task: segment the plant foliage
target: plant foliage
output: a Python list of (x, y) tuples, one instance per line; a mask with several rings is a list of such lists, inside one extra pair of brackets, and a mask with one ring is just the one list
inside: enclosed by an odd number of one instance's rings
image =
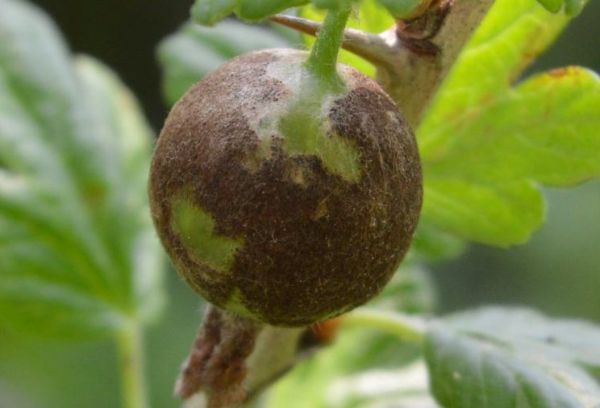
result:
[[(95, 337), (115, 334), (153, 318), (161, 308), (161, 252), (151, 226), (146, 201), (145, 186), (152, 134), (132, 95), (108, 68), (88, 57), (72, 58), (54, 26), (39, 10), (19, 0), (0, 0), (0, 321), (2, 325), (31, 334), (61, 337)], [(600, 80), (596, 74), (582, 67), (565, 67), (523, 79), (523, 72), (584, 6), (585, 0), (499, 0), (464, 50), (417, 131), (425, 175), (425, 205), (412, 259), (374, 304), (385, 310), (429, 314), (434, 298), (422, 263), (459, 253), (464, 239), (503, 247), (524, 242), (544, 220), (544, 200), (539, 186), (570, 186), (600, 175)], [(436, 320), (425, 326), (422, 341), (404, 345), (391, 335), (361, 330), (346, 330), (335, 346), (296, 368), (266, 399), (267, 406), (360, 407), (372, 406), (476, 408), (543, 407), (599, 407), (600, 328), (574, 320), (554, 320), (525, 309), (488, 308)], [(167, 101), (173, 104), (188, 88), (224, 61), (242, 53), (261, 48), (302, 46), (301, 38), (228, 19), (210, 29), (187, 24), (160, 45), (159, 58), (165, 71), (164, 89)], [(233, 12), (245, 20), (259, 20), (290, 7), (301, 6), (300, 15), (322, 19), (324, 9), (337, 8), (344, 0), (196, 0), (191, 13), (195, 21), (212, 26)], [(408, 17), (423, 1), (363, 0), (357, 7), (352, 27), (372, 32), (384, 31), (396, 17)], [(375, 68), (347, 53), (342, 59), (371, 75)], [(390, 387), (360, 388), (375, 377)], [(435, 402), (427, 392), (428, 380)], [(414, 357), (423, 349), (424, 359)], [(382, 368), (371, 371), (374, 362)]]
[(600, 126), (600, 80), (595, 73), (580, 67), (561, 68), (521, 81), (522, 72), (556, 37), (570, 20), (563, 14), (551, 15), (531, 0), (497, 1), (464, 51), (417, 133), (423, 161), (426, 182), (423, 218), (441, 229), (470, 240), (502, 246), (526, 242), (531, 234), (543, 222), (545, 205), (538, 185), (569, 186), (600, 175), (600, 138), (597, 133)]
[(0, 319), (5, 325), (34, 334), (64, 337), (97, 336), (115, 333), (134, 321), (150, 319), (159, 310), (161, 301), (160, 275), (161, 253), (149, 219), (145, 193), (146, 173), (149, 161), (151, 133), (132, 95), (106, 67), (89, 57), (72, 58), (52, 23), (38, 9), (16, 0), (0, 0), (0, 138)]
[(573, 320), (551, 320), (535, 312), (523, 309), (488, 308), (449, 317), (432, 329), (426, 342), (425, 353), (430, 374), (432, 391), (443, 406), (449, 408), (469, 408), (474, 407), (507, 408), (518, 407), (545, 408), (596, 407), (600, 402), (600, 386), (590, 372), (600, 366), (600, 329), (587, 323)]

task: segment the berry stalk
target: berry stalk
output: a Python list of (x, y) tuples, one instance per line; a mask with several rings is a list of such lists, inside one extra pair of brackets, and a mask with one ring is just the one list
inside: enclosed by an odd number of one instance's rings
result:
[(319, 31), (316, 41), (313, 46), (309, 57), (306, 63), (307, 68), (314, 73), (316, 77), (334, 86), (340, 86), (342, 82), (337, 73), (336, 67), (338, 54), (342, 43), (345, 27), (351, 11), (350, 1), (337, 9), (329, 11)]

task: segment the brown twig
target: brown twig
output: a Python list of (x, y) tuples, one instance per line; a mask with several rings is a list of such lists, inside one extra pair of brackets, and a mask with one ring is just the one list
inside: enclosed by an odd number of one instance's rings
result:
[[(375, 64), (384, 63), (386, 58), (386, 52), (389, 52), (389, 47), (379, 35), (367, 33), (359, 30), (347, 29), (344, 32), (342, 47), (347, 50)], [(321, 23), (299, 17), (279, 14), (271, 17), (271, 21), (295, 30), (309, 35), (316, 36), (321, 26)]]

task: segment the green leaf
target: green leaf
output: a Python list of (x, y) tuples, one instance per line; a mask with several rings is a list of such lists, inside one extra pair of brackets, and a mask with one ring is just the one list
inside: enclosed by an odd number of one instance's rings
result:
[(289, 8), (300, 6), (306, 4), (309, 0), (238, 0), (238, 6), (236, 13), (241, 19), (251, 21), (259, 21), (285, 10)]
[(565, 0), (565, 13), (568, 15), (572, 16), (576, 16), (581, 12), (585, 5), (587, 1), (588, 0)]
[[(476, 104), (487, 100), (499, 92), (506, 92), (528, 66), (552, 43), (570, 21), (566, 16), (549, 14), (533, 0), (497, 0), (494, 5), (461, 54), (428, 114), (426, 123), (422, 130), (435, 126), (442, 115), (455, 120), (464, 119), (456, 116), (468, 108), (477, 108)], [(429, 143), (430, 135), (421, 135), (425, 143)], [(449, 104), (451, 97), (456, 106)]]
[(397, 311), (413, 314), (431, 314), (435, 308), (437, 302), (434, 284), (430, 275), (430, 271), (421, 265), (405, 260), (379, 295), (368, 304), (370, 304), (381, 309)]
[(537, 0), (545, 9), (553, 13), (557, 13), (563, 9), (563, 6), (566, 14), (572, 16), (579, 14), (586, 2), (586, 0)]
[(430, 377), (431, 388), (438, 402), (448, 408), (508, 408), (519, 407), (544, 408), (595, 407), (600, 404), (600, 387), (588, 371), (600, 366), (600, 328), (584, 322), (572, 320), (552, 320), (535, 312), (523, 309), (488, 308), (477, 311), (460, 314), (446, 319), (428, 334), (425, 351)]
[(555, 13), (557, 13), (562, 8), (563, 4), (563, 0), (538, 0), (539, 3), (543, 6), (549, 11)]
[[(418, 355), (418, 349), (414, 346), (400, 343), (395, 337), (362, 328), (355, 329), (343, 329), (332, 345), (318, 351), (316, 355), (300, 363), (271, 389), (267, 397), (267, 407), (301, 408), (308, 407), (321, 408), (340, 407), (364, 407), (375, 406), (385, 401), (394, 402), (394, 407), (412, 407), (413, 398), (431, 401), (428, 397), (426, 375), (420, 368), (415, 369), (411, 364)], [(354, 384), (362, 380), (369, 382), (369, 390), (355, 388), (353, 393), (348, 392), (348, 383)], [(385, 387), (381, 383), (382, 376), (386, 378)], [(373, 381), (376, 377), (380, 381)]]
[(428, 391), (427, 384), (427, 373), (422, 361), (400, 368), (364, 370), (350, 373), (341, 373), (336, 371), (336, 365), (345, 360), (351, 360), (348, 356), (355, 356), (364, 352), (359, 347), (349, 348), (347, 343), (351, 341), (359, 342), (365, 338), (359, 336), (354, 338), (345, 337), (341, 340), (345, 344), (340, 344), (321, 352), (309, 361), (302, 363), (273, 387), (266, 399), (266, 408), (302, 408), (306, 407), (317, 408), (375, 408), (379, 407), (410, 408), (435, 408), (439, 407)]
[(570, 19), (562, 15), (551, 15), (532, 0), (503, 1), (498, 1), (460, 58), (417, 133), (419, 140), (426, 183), (423, 218), (427, 223), (464, 238), (494, 245), (506, 246), (525, 242), (544, 219), (544, 204), (538, 185), (569, 186), (600, 175), (600, 136), (597, 130), (600, 126), (600, 81), (595, 74), (582, 68), (570, 67), (535, 76), (518, 85), (514, 85), (520, 74), (538, 54), (550, 44)]
[(132, 320), (148, 320), (159, 310), (161, 301), (160, 282), (161, 251), (153, 232), (146, 203), (145, 184), (150, 152), (151, 133), (134, 99), (113, 74), (100, 64), (88, 58), (73, 61), (55, 28), (40, 10), (16, 0), (0, 0), (0, 157), (0, 267), (0, 323), (36, 335), (50, 335), (59, 337), (104, 335), (120, 330)]
[(436, 221), (442, 229), (459, 233), (463, 237), (476, 241), (503, 246), (525, 241), (532, 229), (540, 226), (544, 218), (544, 209), (542, 195), (533, 183), (527, 181), (492, 184), (485, 181), (478, 183), (450, 177), (429, 177), (423, 193), (427, 197), (423, 209), (424, 216)]
[(249, 51), (267, 48), (290, 47), (290, 41), (285, 37), (263, 27), (249, 25), (233, 21), (224, 21), (212, 28), (207, 28), (191, 24), (186, 24), (176, 33), (166, 38), (159, 46), (158, 54), (164, 73), (163, 88), (167, 101), (171, 104), (175, 103), (194, 83), (229, 59)]
[(317, 7), (323, 9), (338, 9), (341, 7), (347, 6), (350, 2), (352, 0), (312, 0), (312, 4)]
[[(493, 103), (478, 113), (478, 120), (464, 124), (460, 127), (458, 140), (445, 146), (444, 154), (455, 155), (462, 149), (463, 160), (452, 164), (452, 174), (467, 180), (472, 173), (479, 173), (477, 178), (486, 179), (493, 182), (528, 178), (553, 186), (572, 185), (600, 175), (600, 135), (598, 131), (600, 123), (600, 80), (594, 72), (575, 67), (570, 67), (535, 76), (508, 92), (502, 97), (496, 97)], [(430, 160), (429, 170), (437, 174), (450, 173), (449, 162), (445, 160)], [(484, 136), (485, 140), (474, 140)], [(494, 122), (493, 129), (488, 128)]]
[(237, 0), (196, 0), (191, 9), (191, 16), (193, 21), (199, 24), (211, 26), (225, 18), (234, 11), (237, 5)]
[(414, 257), (418, 261), (433, 262), (447, 260), (457, 257), (463, 253), (466, 247), (465, 242), (454, 235), (441, 230), (437, 227), (429, 223), (427, 219), (422, 219), (418, 226), (417, 230), (413, 239), (408, 257)]
[(413, 16), (416, 10), (419, 10), (423, 4), (427, 5), (431, 2), (428, 0), (378, 0), (394, 17), (399, 18), (409, 18)]

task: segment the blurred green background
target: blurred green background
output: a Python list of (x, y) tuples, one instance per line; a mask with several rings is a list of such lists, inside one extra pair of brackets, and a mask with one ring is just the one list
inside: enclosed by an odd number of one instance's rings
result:
[[(432, 274), (439, 293), (438, 312), (443, 313), (489, 303), (530, 305), (552, 315), (580, 317), (600, 322), (600, 182), (591, 182), (570, 190), (548, 190), (548, 221), (527, 245), (505, 250), (473, 245), (461, 258), (432, 266)], [(187, 18), (191, 1), (148, 0), (37, 0), (39, 4), (56, 20), (74, 51), (94, 55), (115, 69), (140, 99), (150, 121), (158, 132), (167, 110), (160, 96), (160, 73), (155, 57), (155, 47), (159, 40), (176, 29)], [(0, 408), (57, 407), (115, 407), (119, 405), (119, 381), (114, 346), (109, 342), (67, 343), (16, 338), (0, 328)], [(191, 343), (201, 316), (199, 299), (174, 274), (170, 273), (167, 278), (169, 303), (159, 324), (152, 327), (147, 336), (147, 372), (153, 407), (169, 407), (179, 405), (172, 397), (172, 386), (180, 364)], [(583, 65), (600, 72), (600, 1), (591, 3), (546, 55), (542, 57), (529, 72), (571, 64)]]

